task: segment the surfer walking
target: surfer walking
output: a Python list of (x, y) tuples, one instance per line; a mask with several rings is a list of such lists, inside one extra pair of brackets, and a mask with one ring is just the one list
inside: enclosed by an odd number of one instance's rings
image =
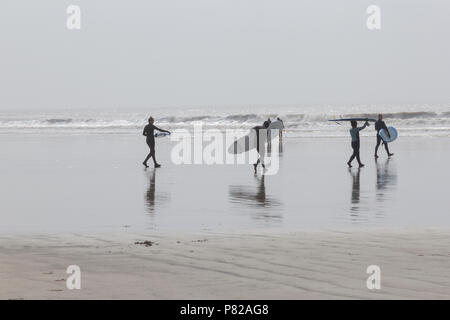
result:
[[(283, 129), (280, 128), (279, 131), (279, 140), (281, 144), (282, 141)], [(281, 118), (277, 117), (277, 120), (281, 122), (283, 125), (284, 128), (283, 120)]]
[(357, 121), (352, 119), (351, 124), (352, 128), (350, 129), (350, 133), (352, 140), (352, 141), (351, 145), (353, 150), (353, 154), (352, 155), (347, 163), (350, 168), (352, 167), (351, 162), (356, 158), (360, 167), (364, 167), (364, 164), (361, 162), (360, 157), (360, 139), (359, 132), (365, 128), (369, 125), (368, 121), (366, 121), (364, 125), (361, 127), (357, 127)]
[[(257, 173), (257, 167), (260, 162), (261, 162), (262, 167), (265, 168), (264, 162), (265, 148), (265, 143), (264, 138), (267, 138), (267, 130), (270, 124), (270, 122), (269, 121), (265, 121), (262, 126), (257, 126), (253, 128), (256, 132), (257, 141), (256, 148), (257, 152), (259, 156), (257, 162), (253, 165), (255, 174)], [(264, 130), (261, 132), (259, 131)]]
[(154, 130), (156, 130), (170, 134), (170, 132), (159, 128), (154, 125), (154, 119), (155, 118), (151, 117), (148, 120), (148, 124), (144, 127), (143, 134), (146, 138), (146, 142), (150, 149), (150, 152), (145, 159), (143, 163), (143, 165), (147, 168), (148, 168), (148, 164), (147, 163), (150, 158), (152, 158), (154, 163), (154, 167), (157, 168), (161, 166), (161, 165), (157, 163), (155, 155), (155, 141)]
[(374, 156), (376, 160), (379, 156), (377, 154), (379, 146), (382, 141), (386, 151), (389, 157), (395, 155), (389, 151), (388, 143), (382, 140), (382, 138), (379, 133), (383, 128), (387, 134), (389, 138), (391, 137), (388, 129), (384, 121), (383, 120), (383, 115), (379, 113), (378, 118), (378, 119), (375, 124), (375, 129), (377, 132), (377, 141), (375, 149), (375, 154)]

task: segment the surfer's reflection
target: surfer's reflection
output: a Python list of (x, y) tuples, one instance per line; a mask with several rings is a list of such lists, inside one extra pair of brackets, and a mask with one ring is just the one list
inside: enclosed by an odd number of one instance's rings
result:
[(154, 211), (155, 201), (155, 186), (156, 170), (153, 170), (151, 174), (150, 175), (150, 181), (149, 186), (147, 190), (146, 197), (146, 202), (148, 211), (151, 213)]
[(356, 213), (359, 211), (360, 197), (360, 174), (361, 170), (359, 168), (355, 171), (353, 171), (349, 168), (348, 170), (352, 177), (352, 184), (351, 205), (352, 203), (350, 210), (352, 213)]
[(281, 219), (281, 214), (275, 210), (264, 210), (267, 209), (275, 209), (281, 206), (281, 202), (267, 195), (266, 191), (265, 182), (265, 176), (263, 175), (259, 179), (255, 174), (255, 178), (257, 182), (256, 191), (254, 186), (229, 186), (229, 195), (231, 203), (243, 204), (250, 207), (264, 209), (258, 212), (259, 215), (261, 213), (263, 218), (268, 218)]
[(397, 184), (397, 174), (395, 166), (393, 162), (388, 158), (383, 162), (376, 160), (376, 198), (377, 202), (385, 202), (391, 198), (393, 194), (393, 190)]
[(153, 214), (155, 210), (155, 207), (157, 203), (162, 203), (166, 201), (168, 197), (168, 195), (164, 193), (160, 193), (156, 194), (156, 169), (152, 169), (150, 173), (150, 179), (148, 188), (146, 194), (146, 198), (145, 196), (147, 211), (151, 214)]

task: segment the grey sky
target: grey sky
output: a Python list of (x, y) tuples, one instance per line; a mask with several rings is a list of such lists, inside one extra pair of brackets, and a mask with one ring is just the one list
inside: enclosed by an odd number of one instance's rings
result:
[[(0, 12), (0, 109), (78, 107), (97, 108), (116, 107), (142, 107), (154, 105), (186, 105), (356, 103), (450, 103), (450, 49), (449, 2), (444, 0), (398, 0), (394, 1), (334, 0), (120, 0), (3, 0)], [(82, 12), (82, 31), (66, 30), (66, 7), (71, 4), (80, 5)], [(371, 4), (380, 5), (382, 12), (382, 30), (370, 32), (366, 27), (366, 8)]]

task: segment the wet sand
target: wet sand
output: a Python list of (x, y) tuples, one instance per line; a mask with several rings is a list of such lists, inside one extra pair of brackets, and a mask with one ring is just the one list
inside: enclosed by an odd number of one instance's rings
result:
[[(450, 299), (450, 233), (446, 230), (430, 230), (381, 230), (279, 233), (185, 234), (138, 234), (128, 233), (101, 235), (88, 235), (72, 234), (56, 236), (1, 237), (0, 299), (344, 299)], [(73, 263), (81, 267), (81, 290), (66, 290), (66, 268)], [(366, 286), (366, 267), (375, 264), (381, 267), (381, 290), (369, 290)], [(153, 246), (134, 244), (140, 241), (153, 241)]]
[(285, 139), (278, 175), (269, 176), (253, 175), (252, 165), (174, 165), (170, 158), (172, 143), (166, 138), (157, 139), (157, 156), (163, 167), (156, 170), (152, 168), (145, 170), (141, 164), (148, 150), (142, 137), (131, 135), (89, 135), (70, 136), (48, 135), (0, 136), (2, 151), (0, 155), (1, 194), (0, 211), (2, 215), (1, 234), (75, 232), (89, 233), (122, 231), (125, 225), (135, 232), (151, 230), (226, 232), (275, 229), (320, 230), (331, 228), (450, 227), (450, 217), (448, 213), (447, 184), (450, 179), (448, 164), (450, 157), (450, 138), (423, 138), (404, 137), (390, 145), (395, 156), (388, 161), (383, 149), (377, 162), (373, 159), (374, 138), (363, 138), (361, 150), (366, 167), (348, 169), (346, 163), (351, 152), (349, 139), (332, 138), (310, 139)]

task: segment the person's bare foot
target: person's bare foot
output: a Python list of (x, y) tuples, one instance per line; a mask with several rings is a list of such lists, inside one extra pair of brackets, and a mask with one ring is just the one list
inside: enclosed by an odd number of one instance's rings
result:
[(157, 163), (153, 166), (156, 168), (162, 167), (161, 166), (161, 165)]
[(148, 168), (149, 167), (147, 163), (145, 162), (141, 163), (146, 167), (144, 168)]
[(365, 165), (361, 163), (360, 165), (359, 163), (359, 168), (361, 168), (365, 166)]
[(350, 162), (347, 162), (348, 167), (351, 168), (352, 166)]
[(377, 155), (374, 156), (376, 160), (377, 159), (380, 157)]
[(394, 154), (395, 153), (391, 153), (387, 155), (390, 157), (394, 155)]

